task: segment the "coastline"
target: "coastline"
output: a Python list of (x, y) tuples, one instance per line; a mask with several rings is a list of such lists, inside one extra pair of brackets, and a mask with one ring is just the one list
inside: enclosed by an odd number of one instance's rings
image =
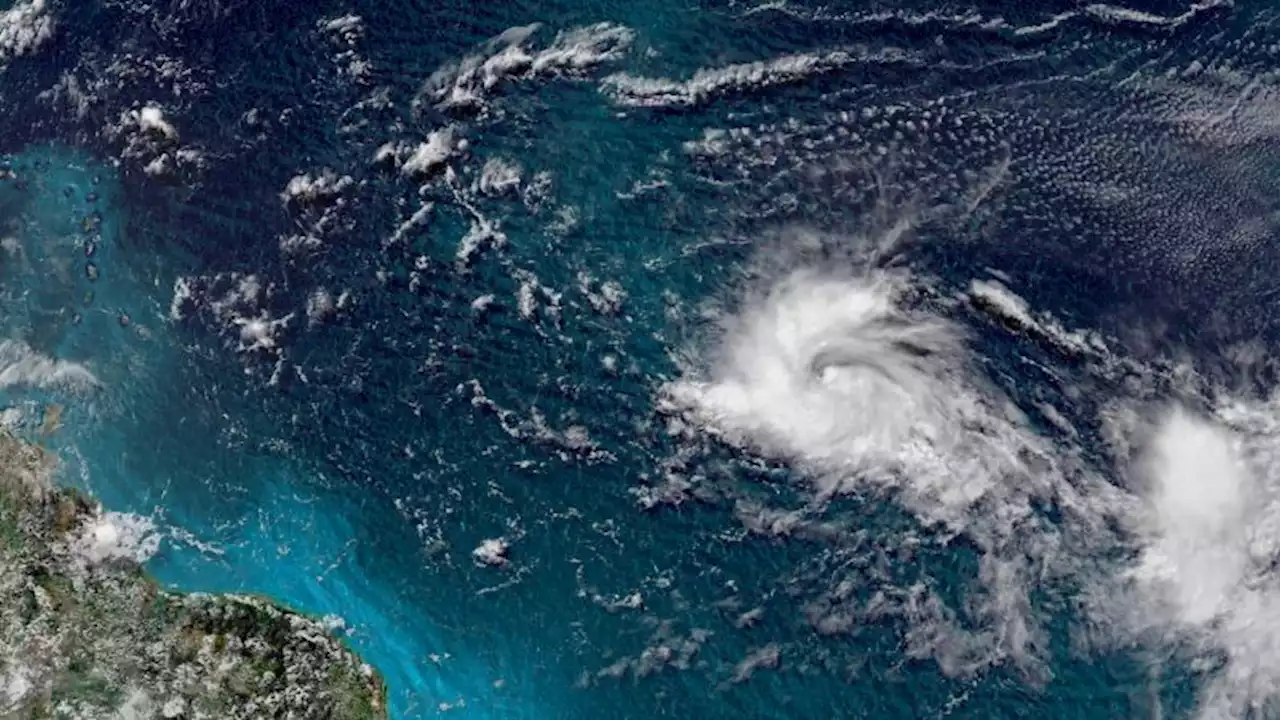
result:
[(51, 480), (56, 457), (0, 429), (0, 599), (0, 717), (60, 717), (212, 718), (286, 717), (337, 720), (382, 720), (387, 718), (387, 688), (380, 675), (342, 639), (334, 635), (330, 625), (261, 595), (188, 593), (166, 590), (142, 568), (128, 537), (99, 503), (77, 490), (55, 488)]

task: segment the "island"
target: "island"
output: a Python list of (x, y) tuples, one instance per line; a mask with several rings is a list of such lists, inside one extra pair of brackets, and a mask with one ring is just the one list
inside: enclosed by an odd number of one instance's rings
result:
[(380, 720), (387, 718), (385, 686), (377, 673), (331, 632), (331, 625), (253, 596), (171, 592), (161, 587), (127, 554), (94, 552), (94, 548), (111, 541), (113, 530), (100, 504), (74, 490), (55, 487), (56, 457), (0, 428), (0, 719), (35, 719), (224, 720), (249, 719)]

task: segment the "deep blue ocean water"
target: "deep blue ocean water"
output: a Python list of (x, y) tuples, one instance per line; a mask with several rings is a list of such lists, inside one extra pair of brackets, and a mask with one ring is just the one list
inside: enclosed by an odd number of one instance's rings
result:
[[(1045, 634), (1034, 663), (984, 649), (1004, 627), (981, 607), (982, 543), (926, 526), (888, 490), (814, 500), (803, 461), (673, 432), (657, 401), (665, 384), (712, 367), (721, 319), (750, 311), (741, 288), (795, 265), (851, 273), (859, 241), (911, 216), (914, 229), (892, 262), (923, 278), (910, 302), (968, 326), (979, 373), (1073, 459), (1127, 488), (1108, 459), (1098, 409), (1125, 393), (1152, 400), (1127, 377), (1090, 378), (1091, 362), (1014, 332), (950, 299), (992, 276), (1066, 327), (1095, 329), (1138, 366), (1189, 358), (1210, 381), (1253, 393), (1272, 387), (1273, 366), (1239, 357), (1267, 357), (1274, 344), (1280, 30), (1268, 3), (774, 3), (140, 2), (41, 2), (49, 35), (21, 53), (6, 44), (0, 103), (8, 114), (0, 144), (11, 177), (0, 181), (0, 216), (21, 248), (3, 255), (4, 403), (25, 411), (19, 427), (61, 453), (64, 482), (93, 490), (109, 508), (149, 518), (165, 539), (148, 568), (177, 589), (258, 592), (310, 612), (340, 617), (352, 645), (389, 680), (392, 717), (559, 718), (1193, 718), (1223, 648), (1189, 652), (1139, 636), (1082, 646), (1093, 627), (1077, 591), (1117, 571), (1101, 556), (1089, 575), (1046, 576), (1029, 595)], [(973, 642), (960, 671), (919, 647), (937, 629), (927, 595)], [(895, 607), (833, 631), (820, 616), (880, 596)], [(445, 130), (449, 152), (417, 176), (403, 169), (420, 143)], [(510, 544), (504, 567), (476, 562), (472, 550), (499, 536)], [(90, 370), (97, 383), (71, 381), (36, 356)], [(285, 193), (297, 177), (329, 179), (313, 196)], [(787, 530), (763, 522), (759, 508), (795, 513)], [(471, 90), (472, 104), (442, 104), (439, 87)], [(57, 431), (40, 429), (49, 402), (63, 407)], [(470, 56), (491, 82), (457, 80)], [(524, 48), (526, 65), (498, 64), (508, 46)], [(1063, 437), (1045, 405), (1079, 429)], [(1057, 490), (1036, 511), (1052, 521)], [(504, 189), (497, 164), (520, 169)], [(1269, 718), (1265, 688), (1254, 713)]]

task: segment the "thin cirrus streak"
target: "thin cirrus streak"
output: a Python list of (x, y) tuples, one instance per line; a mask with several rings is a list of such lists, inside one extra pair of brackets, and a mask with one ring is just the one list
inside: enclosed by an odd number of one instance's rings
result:
[[(817, 499), (882, 490), (928, 529), (968, 538), (983, 554), (967, 602), (978, 631), (962, 631), (939, 599), (903, 592), (900, 607), (850, 610), (829, 605), (811, 621), (823, 633), (886, 614), (906, 620), (906, 652), (934, 658), (948, 675), (965, 675), (1009, 659), (1041, 681), (1050, 677), (1044, 617), (1030, 599), (1037, 586), (1064, 577), (1080, 592), (1094, 648), (1142, 642), (1162, 657), (1190, 651), (1192, 658), (1226, 657), (1199, 693), (1199, 718), (1244, 717), (1280, 692), (1280, 630), (1280, 583), (1274, 573), (1280, 509), (1280, 416), (1274, 403), (1251, 403), (1209, 392), (1211, 412), (1197, 413), (1177, 403), (1151, 411), (1148, 398), (1121, 398), (1104, 406), (1099, 422), (1120, 442), (1114, 467), (1090, 468), (1080, 461), (1080, 436), (1045, 437), (974, 369), (964, 326), (940, 313), (907, 307), (906, 291), (923, 281), (902, 272), (872, 270), (856, 276), (802, 269), (785, 272), (739, 306), (698, 353), (701, 364), (661, 389), (662, 411), (730, 445), (788, 462), (802, 472)], [(1001, 305), (981, 306), (992, 314), (1012, 313), (1012, 331), (1049, 342), (1065, 352), (1097, 356), (1099, 374), (1118, 363), (1135, 368), (1097, 336), (1070, 332), (1054, 319), (1035, 315), (1022, 299), (1000, 286)], [(1052, 523), (1035, 508), (1048, 501), (1064, 512)], [(1095, 556), (1119, 550), (1123, 559), (1100, 563)], [(974, 284), (975, 297), (994, 293), (989, 284)]]

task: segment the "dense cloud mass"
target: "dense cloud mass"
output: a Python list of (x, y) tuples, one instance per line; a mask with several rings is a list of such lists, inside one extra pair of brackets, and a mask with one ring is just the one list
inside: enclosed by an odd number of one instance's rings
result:
[[(894, 0), (844, 8), (800, 2), (545, 9), (544, 17), (412, 4), (100, 3), (83, 13), (33, 0), (0, 12), (0, 98), (13, 110), (11, 152), (28, 152), (0, 172), (3, 327), (0, 368), (6, 424), (34, 431), (52, 402), (60, 442), (87, 484), (108, 487), (146, 517), (146, 553), (184, 577), (266, 584), (353, 619), (353, 636), (390, 670), (391, 706), (406, 713), (517, 706), (525, 716), (583, 717), (612, 701), (618, 717), (659, 714), (688, 685), (715, 691), (687, 700), (686, 715), (713, 717), (721, 699), (786, 690), (798, 717), (825, 713), (822, 696), (880, 697), (882, 676), (907, 677), (916, 717), (1003, 707), (1008, 686), (1060, 703), (1086, 660), (1123, 658), (1143, 680), (1105, 678), (1098, 692), (1153, 696), (1136, 714), (1241, 718), (1270, 710), (1280, 689), (1275, 523), (1277, 329), (1269, 305), (1277, 267), (1276, 12), (1227, 2), (918, 7)], [(183, 462), (140, 461), (130, 451), (148, 431)], [(121, 188), (84, 160), (42, 149), (51, 141), (105, 157)], [(102, 556), (92, 531), (77, 540), (84, 555)]]

